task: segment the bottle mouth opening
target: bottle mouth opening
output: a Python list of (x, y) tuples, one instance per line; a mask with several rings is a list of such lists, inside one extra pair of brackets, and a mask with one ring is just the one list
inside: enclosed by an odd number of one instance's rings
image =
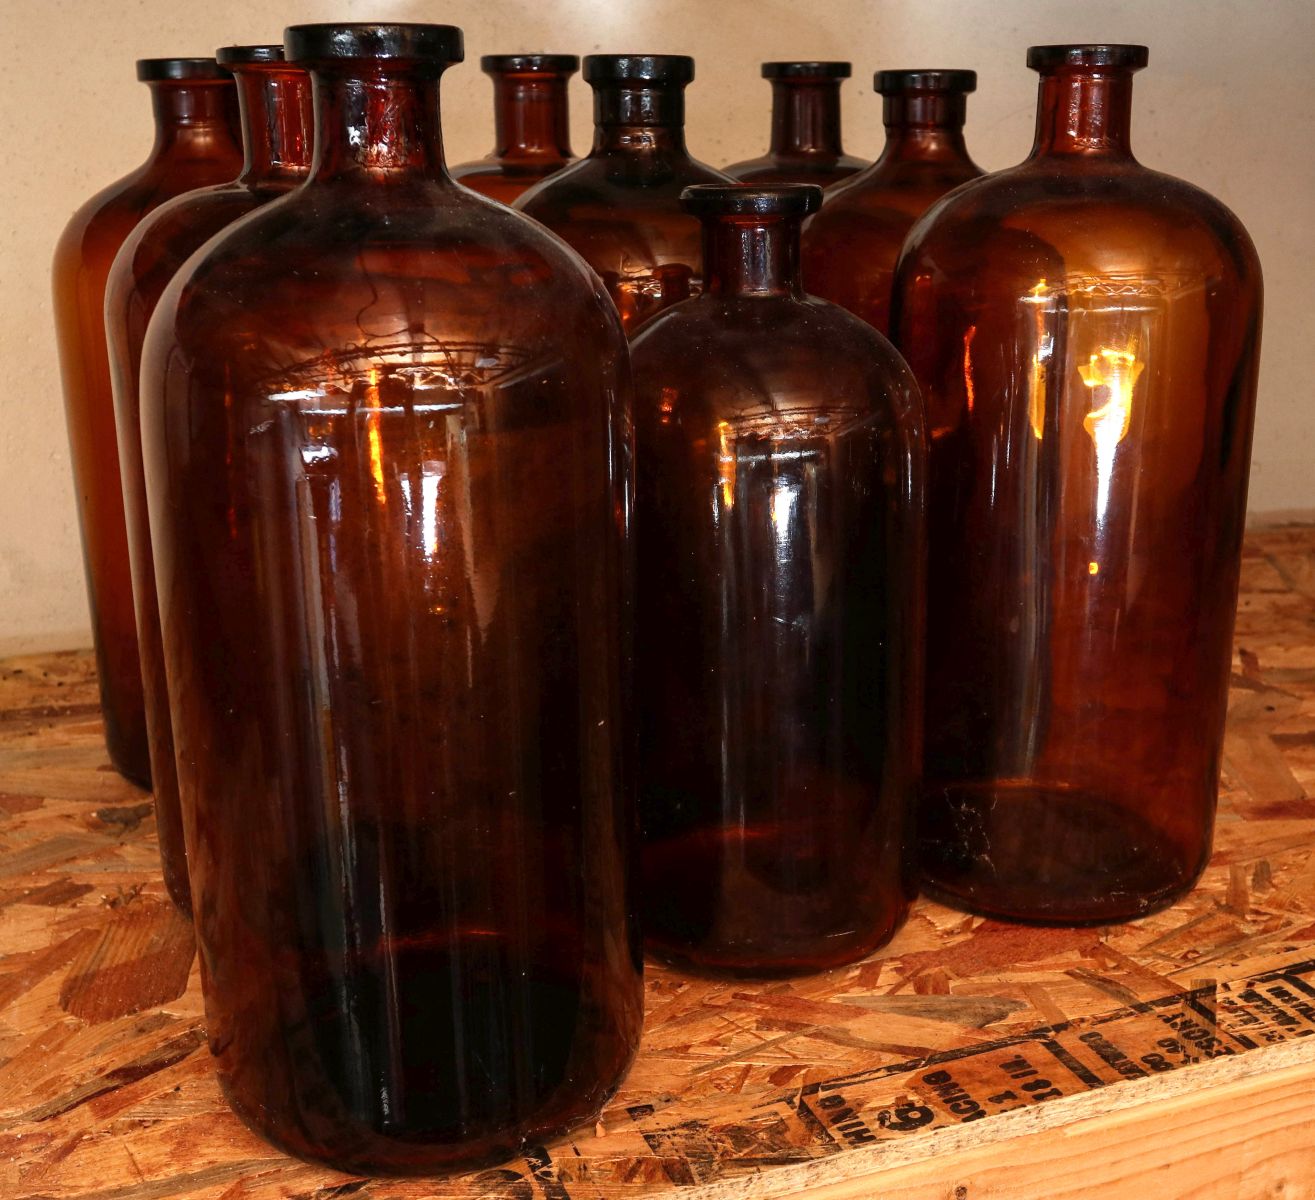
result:
[(884, 96), (895, 96), (920, 93), (944, 93), (963, 94), (975, 91), (977, 86), (977, 75), (974, 70), (933, 68), (928, 69), (879, 70), (873, 76), (874, 91)]
[(247, 46), (226, 46), (216, 50), (215, 59), (221, 66), (228, 67), (272, 63), (283, 63), (285, 59), (283, 45), (249, 45)]
[(822, 187), (810, 184), (741, 185), (700, 184), (686, 187), (681, 193), (680, 200), (684, 210), (696, 216), (715, 215), (742, 216), (806, 216), (820, 210), (823, 197)]
[(218, 63), (214, 57), (139, 58), (136, 63), (136, 78), (142, 82), (200, 80), (229, 80), (229, 75)]
[(573, 74), (579, 70), (581, 60), (575, 55), (553, 54), (535, 54), (484, 55), (480, 59), (480, 69), (486, 73), (520, 73), (553, 75), (562, 74)]
[(303, 63), (330, 62), (337, 60), (369, 60), (421, 64), (445, 65), (464, 61), (463, 32), (455, 26), (431, 24), (324, 23), (291, 26), (284, 30), (284, 50), (288, 61)]
[(1112, 68), (1139, 70), (1147, 65), (1149, 52), (1147, 46), (1128, 44), (1078, 44), (1066, 45), (1032, 46), (1027, 50), (1027, 66), (1038, 71), (1054, 71), (1066, 69)]
[(852, 75), (852, 63), (845, 61), (792, 61), (788, 62), (764, 62), (761, 66), (762, 77), (771, 80), (826, 80), (831, 79), (840, 80), (848, 78)]
[(584, 58), (583, 78), (589, 83), (620, 83), (640, 85), (655, 83), (670, 84), (689, 84), (694, 78), (694, 58), (682, 55), (589, 55)]

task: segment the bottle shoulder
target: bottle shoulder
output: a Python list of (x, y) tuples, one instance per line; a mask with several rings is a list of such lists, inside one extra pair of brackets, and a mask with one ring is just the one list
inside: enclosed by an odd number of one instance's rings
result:
[(745, 183), (813, 183), (824, 188), (836, 187), (849, 180), (869, 167), (869, 162), (848, 154), (818, 153), (801, 153), (793, 155), (764, 155), (734, 163), (723, 168), (723, 172), (735, 180)]
[(668, 205), (677, 200), (684, 188), (693, 184), (735, 182), (731, 177), (686, 155), (608, 155), (590, 154), (553, 174), (522, 195), (514, 207), (540, 220), (559, 218), (577, 208), (598, 208), (640, 209)]
[(153, 189), (149, 175), (149, 163), (144, 163), (136, 169), (102, 188), (82, 203), (68, 220), (57, 242), (54, 261), (56, 271), (75, 269), (86, 254), (103, 252), (104, 243), (112, 241), (116, 247), (138, 221), (148, 206)]

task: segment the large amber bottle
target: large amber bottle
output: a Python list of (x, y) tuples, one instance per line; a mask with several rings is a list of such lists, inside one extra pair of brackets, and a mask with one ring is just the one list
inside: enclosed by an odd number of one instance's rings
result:
[(54, 311), (89, 601), (108, 751), (116, 770), (143, 786), (150, 786), (149, 750), (104, 320), (105, 287), (110, 267), (125, 238), (144, 215), (179, 193), (233, 178), (242, 164), (241, 149), (235, 137), (235, 98), (232, 80), (211, 58), (140, 59), (136, 76), (151, 87), (155, 124), (155, 144), (143, 165), (90, 198), (72, 217), (57, 245), (53, 266)]
[(1252, 431), (1261, 308), (1261, 273), (1250, 239), (1233, 213), (1197, 188), (1139, 165), (1129, 143), (1133, 74), (1148, 58), (1139, 46), (1033, 47), (1027, 60), (1041, 75), (1036, 144), (1024, 164), (961, 187), (914, 229), (901, 261), (895, 295), (899, 342), (921, 384), (928, 422), (930, 539), (926, 783), (921, 856), (929, 885), (975, 910), (1023, 920), (1097, 923), (1137, 917), (1173, 900), (1192, 885), (1208, 859), (1216, 800)]
[(186, 193), (157, 208), (134, 229), (115, 258), (106, 287), (105, 322), (114, 399), (145, 701), (151, 770), (164, 879), (171, 897), (185, 911), (189, 904), (187, 870), (163, 658), (142, 461), (139, 397), (141, 353), (147, 326), (162, 292), (184, 261), (210, 237), (240, 217), (302, 183), (309, 168), (312, 130), (309, 79), (305, 71), (283, 61), (282, 46), (235, 46), (221, 49), (215, 57), (237, 82), (245, 161), (237, 180)]
[(594, 90), (595, 138), (591, 154), (521, 196), (515, 206), (553, 230), (584, 257), (605, 283), (629, 335), (652, 314), (701, 290), (699, 222), (680, 207), (680, 193), (691, 184), (729, 181), (725, 175), (691, 158), (684, 141), (684, 91), (695, 75), (693, 58), (670, 55), (587, 55), (583, 75)]
[(316, 116), (314, 167), (306, 185), (219, 235), (169, 285), (148, 331), (142, 374), (143, 439), (163, 637), (211, 1044), (229, 1100), (260, 1132), (291, 1152), (357, 1171), (418, 1172), (506, 1154), (591, 1118), (617, 1084), (637, 1044), (642, 1013), (641, 963), (627, 880), (632, 804), (624, 789), (620, 638), (629, 386), (625, 340), (612, 305), (583, 261), (532, 222), (452, 181), (442, 162), (438, 76), (462, 55), (460, 30), (428, 25), (310, 25), (287, 31), (286, 54), (312, 71)]
[(846, 154), (842, 147), (840, 89), (844, 80), (850, 77), (853, 68), (849, 62), (764, 62), (761, 75), (772, 84), (771, 140), (767, 154), (727, 166), (724, 171), (734, 179), (751, 183), (799, 182), (826, 187), (856, 174), (869, 165), (865, 160)]
[(636, 386), (636, 709), (646, 938), (658, 955), (704, 967), (748, 973), (780, 973), (828, 968), (863, 956), (885, 942), (904, 919), (913, 891), (905, 835), (919, 764), (924, 449), (915, 386), (888, 340), (842, 309), (804, 294), (799, 279), (798, 242), (801, 222), (822, 200), (815, 185), (691, 187), (684, 202), (704, 223), (705, 293), (654, 318), (633, 341)]
[(580, 67), (576, 55), (515, 54), (482, 56), (481, 69), (494, 83), (495, 147), (486, 158), (452, 167), (450, 174), (471, 189), (509, 205), (524, 192), (574, 159), (570, 145), (568, 92), (570, 80)]
[(874, 77), (874, 90), (882, 96), (886, 143), (880, 158), (870, 168), (828, 192), (821, 212), (808, 223), (803, 240), (804, 281), (809, 290), (848, 309), (882, 331), (888, 332), (891, 290), (897, 261), (908, 232), (920, 216), (946, 193), (983, 173), (968, 155), (963, 136), (967, 95), (977, 87), (973, 70), (879, 70)]

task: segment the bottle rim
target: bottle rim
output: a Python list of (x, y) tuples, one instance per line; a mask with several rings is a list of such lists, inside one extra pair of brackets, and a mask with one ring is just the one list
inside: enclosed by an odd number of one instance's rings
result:
[(143, 58), (136, 61), (136, 78), (143, 82), (202, 80), (227, 80), (229, 76), (213, 57), (187, 57)]
[(1027, 67), (1037, 70), (1098, 68), (1103, 67), (1137, 70), (1147, 66), (1149, 53), (1146, 45), (1126, 44), (1068, 44), (1032, 46), (1027, 50)]
[(822, 204), (823, 190), (819, 185), (793, 183), (752, 185), (714, 184), (689, 185), (681, 192), (680, 201), (685, 211), (697, 216), (729, 215), (760, 216), (807, 216), (819, 210)]
[(819, 61), (779, 61), (765, 62), (761, 64), (761, 76), (766, 79), (846, 79), (852, 76), (852, 63), (847, 61)]
[(286, 60), (283, 45), (232, 45), (219, 48), (215, 54), (216, 61), (222, 66), (227, 67), (266, 63), (281, 63)]
[(583, 61), (583, 77), (587, 83), (663, 83), (686, 84), (693, 80), (695, 73), (695, 59), (685, 55), (598, 54), (586, 56)]
[(977, 75), (976, 70), (939, 68), (918, 68), (914, 69), (885, 69), (876, 71), (873, 78), (873, 86), (876, 93), (886, 96), (925, 92), (936, 93), (969, 93), (975, 91), (977, 86)]
[(574, 73), (579, 70), (580, 60), (577, 55), (541, 53), (523, 54), (498, 54), (482, 55), (479, 61), (481, 70), (487, 73), (510, 72), (541, 73), (546, 74)]
[(295, 62), (322, 60), (407, 60), (450, 63), (462, 62), (464, 58), (464, 42), (462, 30), (456, 26), (424, 23), (317, 23), (290, 26), (284, 30), (284, 47), (287, 60)]

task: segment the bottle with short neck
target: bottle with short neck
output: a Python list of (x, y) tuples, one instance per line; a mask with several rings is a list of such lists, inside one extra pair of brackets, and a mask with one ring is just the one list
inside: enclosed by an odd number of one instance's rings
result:
[(233, 179), (241, 165), (241, 150), (233, 135), (234, 85), (212, 58), (141, 59), (136, 65), (137, 78), (150, 87), (155, 124), (154, 146), (144, 163), (85, 202), (67, 223), (56, 249), (53, 266), (54, 313), (107, 745), (112, 763), (127, 779), (150, 786), (149, 751), (104, 320), (105, 287), (114, 256), (143, 216), (181, 192)]
[(777, 200), (772, 210), (748, 197), (719, 202), (717, 208), (698, 197), (686, 206), (700, 217), (703, 231), (704, 295), (720, 298), (769, 297), (801, 299), (804, 294), (800, 269), (799, 245), (804, 209), (793, 211)]
[(1030, 62), (1040, 75), (1035, 141), (1028, 161), (1071, 159), (1118, 161), (1133, 161), (1130, 139), (1133, 75), (1143, 63), (1106, 54), (1077, 55), (1071, 58), (1034, 53)]
[(627, 158), (657, 156), (676, 158), (687, 157), (684, 128), (685, 118), (684, 90), (693, 77), (692, 63), (687, 71), (676, 61), (644, 76), (626, 77), (613, 71), (607, 73), (586, 69), (586, 78), (593, 89), (595, 130), (591, 156)]
[(495, 147), (486, 158), (461, 164), (451, 169), (452, 177), (471, 189), (508, 204), (534, 184), (568, 164), (573, 158), (569, 137), (569, 81), (579, 68), (579, 58), (573, 55), (529, 54), (521, 55), (489, 55), (481, 58), (481, 68), (494, 84)]
[(125, 241), (114, 261), (106, 286), (105, 324), (119, 448), (119, 459), (135, 607), (151, 771), (164, 880), (170, 896), (185, 912), (190, 906), (187, 864), (143, 470), (140, 409), (140, 364), (147, 327), (164, 289), (190, 255), (224, 227), (302, 182), (309, 167), (311, 119), (309, 80), (305, 72), (284, 62), (282, 46), (229, 46), (217, 51), (216, 61), (231, 73), (237, 88), (245, 157), (241, 172), (229, 182), (187, 192), (150, 213)]
[(744, 182), (805, 182), (826, 186), (860, 172), (868, 163), (844, 153), (841, 137), (840, 86), (853, 70), (849, 62), (769, 62), (762, 65), (762, 76), (771, 82), (773, 99), (770, 150), (763, 156), (727, 166), (726, 173)]
[(946, 193), (983, 173), (968, 155), (963, 136), (967, 94), (976, 88), (976, 73), (964, 69), (882, 70), (874, 75), (874, 90), (882, 96), (886, 141), (882, 154), (872, 166), (829, 192), (821, 212), (810, 224), (803, 241), (804, 274), (809, 291), (841, 305), (884, 332), (888, 331), (892, 277), (905, 237), (919, 217)]

